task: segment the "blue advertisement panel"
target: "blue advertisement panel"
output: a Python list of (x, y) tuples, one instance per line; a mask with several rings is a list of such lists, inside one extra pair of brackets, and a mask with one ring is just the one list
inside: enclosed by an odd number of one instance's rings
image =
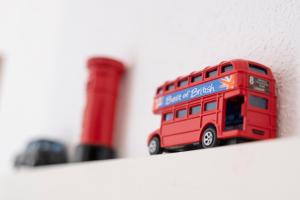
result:
[(177, 104), (193, 99), (223, 91), (227, 90), (232, 89), (234, 88), (236, 84), (236, 80), (235, 75), (231, 75), (211, 81), (201, 84), (172, 93), (166, 95), (155, 99), (155, 109), (162, 108), (173, 105)]

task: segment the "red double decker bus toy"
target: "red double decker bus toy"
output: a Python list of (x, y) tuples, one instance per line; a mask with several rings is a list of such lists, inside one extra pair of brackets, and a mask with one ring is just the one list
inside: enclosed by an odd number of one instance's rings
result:
[(160, 128), (149, 135), (148, 140), (148, 148), (151, 155), (174, 149), (182, 149), (200, 146), (206, 148), (218, 146), (221, 143), (235, 143), (241, 141), (270, 139), (276, 137), (276, 105), (275, 82), (274, 77), (270, 68), (258, 63), (246, 60), (237, 59), (235, 60), (221, 62), (219, 65), (208, 67), (201, 71), (197, 71), (185, 76), (179, 77), (175, 80), (167, 82), (158, 88), (154, 100), (153, 112), (162, 116)]

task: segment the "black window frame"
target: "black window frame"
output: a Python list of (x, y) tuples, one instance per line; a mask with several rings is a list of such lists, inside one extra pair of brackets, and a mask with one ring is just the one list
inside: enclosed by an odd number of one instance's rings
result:
[[(214, 101), (210, 101), (205, 103), (204, 106), (204, 111), (212, 111), (217, 109), (217, 102), (215, 99)], [(212, 108), (208, 108), (208, 105), (211, 105), (212, 104), (215, 106)]]
[(265, 110), (268, 110), (269, 104), (268, 106), (269, 102), (268, 99), (263, 97), (258, 96), (250, 94), (249, 97), (249, 104), (253, 107)]
[[(184, 87), (188, 85), (188, 78), (184, 78), (184, 79), (179, 80), (177, 86), (180, 87)], [(184, 85), (180, 85), (183, 83), (184, 83)]]
[[(232, 64), (229, 64), (221, 66), (221, 73), (226, 73), (234, 70), (234, 66)], [(228, 70), (225, 69), (227, 68), (230, 67), (230, 69)]]
[[(201, 104), (196, 104), (198, 105), (194, 105), (190, 106), (189, 111), (189, 115), (192, 116), (199, 114), (200, 114), (202, 109), (201, 108)], [(193, 114), (193, 109), (198, 107), (200, 109), (194, 113)]]
[[(170, 91), (175, 90), (175, 83), (169, 83), (171, 84), (167, 84), (166, 89), (166, 91)], [(173, 88), (170, 88), (171, 87)]]
[[(163, 114), (163, 121), (166, 122), (173, 121), (174, 120), (174, 116), (173, 112), (167, 112)], [(172, 118), (167, 118), (168, 115), (172, 116), (170, 117)]]
[[(215, 69), (208, 71), (205, 73), (205, 78), (210, 78), (214, 77), (218, 75), (218, 70), (216, 67)], [(213, 73), (212, 75), (210, 74)]]
[[(175, 115), (176, 119), (180, 119), (188, 117), (187, 116), (187, 109), (186, 108), (182, 108), (177, 110), (176, 109)], [(184, 112), (184, 115), (180, 115), (181, 112)]]
[(163, 94), (163, 87), (159, 87), (161, 88), (158, 88), (156, 94), (158, 95)]
[(203, 80), (202, 73), (198, 74), (196, 74), (191, 76), (191, 81), (192, 83), (199, 82)]
[(249, 64), (249, 69), (254, 72), (261, 74), (268, 75), (268, 70), (266, 68), (253, 64)]

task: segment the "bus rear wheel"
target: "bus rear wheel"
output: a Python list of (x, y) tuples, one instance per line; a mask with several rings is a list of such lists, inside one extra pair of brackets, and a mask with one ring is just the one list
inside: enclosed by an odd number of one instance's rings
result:
[(215, 129), (216, 128), (209, 127), (206, 129), (205, 130), (202, 135), (201, 142), (203, 148), (207, 148), (214, 147), (219, 145), (219, 140), (217, 138), (217, 133)]
[(158, 137), (153, 137), (150, 141), (148, 146), (149, 154), (152, 155), (161, 154), (163, 152), (161, 147), (160, 145), (160, 141)]

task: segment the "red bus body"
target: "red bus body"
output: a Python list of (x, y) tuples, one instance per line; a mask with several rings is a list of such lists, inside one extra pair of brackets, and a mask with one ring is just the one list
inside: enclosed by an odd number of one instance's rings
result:
[(216, 129), (218, 140), (225, 140), (231, 138), (242, 138), (252, 140), (262, 140), (276, 137), (276, 105), (275, 82), (273, 75), (270, 68), (258, 63), (246, 60), (238, 59), (222, 62), (216, 66), (208, 67), (201, 71), (194, 72), (186, 76), (180, 77), (173, 81), (169, 81), (158, 88), (154, 101), (153, 112), (162, 116), (160, 128), (149, 135), (148, 140), (148, 145), (153, 137), (159, 138), (161, 148), (166, 148), (198, 143), (201, 142), (201, 135), (206, 128), (210, 126)]

